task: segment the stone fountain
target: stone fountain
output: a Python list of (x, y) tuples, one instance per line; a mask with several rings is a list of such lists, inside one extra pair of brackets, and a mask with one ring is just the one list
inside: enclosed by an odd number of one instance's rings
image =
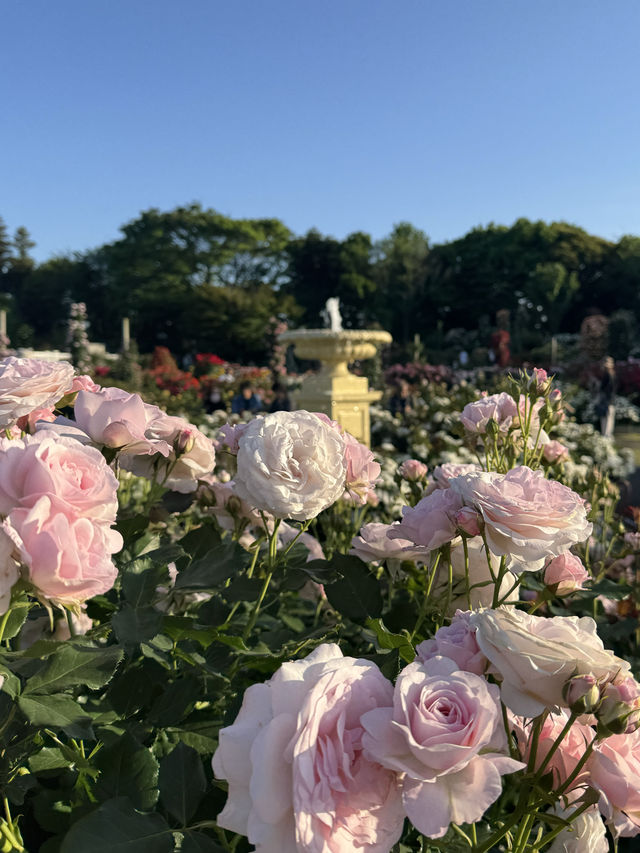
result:
[(390, 343), (392, 339), (388, 332), (372, 330), (342, 330), (338, 298), (330, 298), (327, 302), (324, 314), (330, 321), (330, 329), (302, 329), (283, 332), (278, 339), (284, 344), (294, 344), (296, 356), (305, 359), (317, 360), (322, 363), (319, 372), (305, 379), (300, 390), (294, 398), (295, 408), (324, 412), (363, 443), (370, 445), (370, 403), (380, 400), (382, 392), (369, 390), (367, 378), (352, 374), (348, 369), (348, 363), (373, 357), (378, 347)]

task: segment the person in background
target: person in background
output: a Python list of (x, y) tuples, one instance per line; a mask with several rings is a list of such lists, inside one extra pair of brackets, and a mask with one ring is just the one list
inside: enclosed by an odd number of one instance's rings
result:
[(406, 415), (412, 412), (414, 405), (410, 390), (409, 384), (404, 380), (400, 380), (396, 386), (394, 392), (389, 401), (389, 409), (392, 415)]
[(612, 438), (614, 429), (615, 419), (615, 396), (616, 384), (615, 365), (612, 357), (605, 357), (602, 364), (603, 369), (596, 406), (596, 413), (600, 419), (600, 430), (602, 435), (608, 438)]
[(247, 413), (254, 414), (262, 410), (262, 401), (255, 393), (251, 382), (245, 381), (240, 386), (240, 392), (232, 399), (232, 414), (242, 414)]
[(271, 413), (279, 411), (291, 411), (291, 402), (285, 386), (280, 383), (274, 383), (273, 388), (274, 397), (268, 411)]

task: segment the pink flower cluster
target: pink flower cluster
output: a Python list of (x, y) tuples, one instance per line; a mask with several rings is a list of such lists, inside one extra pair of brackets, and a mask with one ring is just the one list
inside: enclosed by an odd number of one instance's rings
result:
[(38, 595), (58, 604), (75, 605), (111, 588), (118, 573), (110, 557), (122, 547), (121, 535), (112, 529), (117, 510), (117, 481), (100, 452), (68, 438), (43, 431), (19, 440), (3, 440), (0, 444), (0, 514), (2, 518), (2, 600), (7, 609), (10, 587), (17, 579), (19, 565)]
[(146, 404), (139, 395), (130, 393), (118, 388), (105, 388), (97, 391), (79, 390), (74, 405), (74, 421), (58, 417), (53, 424), (42, 424), (43, 428), (57, 431), (75, 438), (79, 441), (117, 451), (120, 467), (137, 475), (156, 480), (166, 487), (177, 492), (188, 493), (196, 490), (199, 479), (212, 472), (215, 464), (215, 452), (212, 442), (201, 432), (183, 418), (169, 416), (156, 406)]
[(402, 522), (388, 532), (389, 537), (408, 540), (411, 544), (429, 552), (452, 540), (462, 531), (472, 536), (483, 533), (491, 553), (505, 557), (514, 570), (538, 570), (549, 557), (561, 555), (573, 545), (588, 538), (593, 525), (587, 520), (585, 501), (569, 488), (555, 481), (546, 479), (541, 471), (533, 471), (524, 465), (503, 473), (475, 471), (446, 479), (446, 488), (437, 488), (429, 493), (414, 507), (404, 507)]

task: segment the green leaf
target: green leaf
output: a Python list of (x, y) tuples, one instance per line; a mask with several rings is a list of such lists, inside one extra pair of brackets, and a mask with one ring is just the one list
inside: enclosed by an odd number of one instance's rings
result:
[(165, 688), (167, 676), (166, 672), (157, 662), (150, 660), (145, 660), (136, 665), (128, 667), (118, 672), (108, 688), (107, 699), (115, 710), (124, 717), (130, 716), (151, 704), (156, 696)]
[(92, 690), (102, 687), (109, 682), (124, 654), (122, 650), (116, 647), (103, 648), (62, 644), (48, 660), (46, 666), (28, 680), (24, 694), (56, 692), (78, 685), (85, 685)]
[(249, 564), (251, 557), (249, 553), (235, 542), (227, 540), (192, 562), (188, 567), (178, 573), (175, 584), (175, 590), (211, 590), (220, 587), (227, 580), (234, 575), (240, 574)]
[(69, 762), (60, 749), (56, 748), (43, 748), (37, 753), (29, 758), (28, 764), (32, 773), (36, 773), (64, 768), (68, 766)]
[(116, 636), (121, 643), (128, 645), (135, 645), (152, 638), (160, 632), (163, 616), (161, 612), (150, 606), (146, 606), (135, 609), (129, 604), (125, 604), (123, 608), (112, 618), (112, 625)]
[(159, 776), (160, 799), (165, 808), (182, 826), (186, 826), (196, 810), (207, 788), (207, 784), (200, 756), (196, 751), (180, 741), (172, 752), (161, 761)]
[(217, 631), (213, 628), (205, 628), (198, 626), (197, 621), (189, 617), (171, 616), (165, 617), (163, 628), (166, 634), (173, 640), (177, 642), (184, 640), (195, 640), (206, 648), (217, 638)]
[(211, 521), (189, 531), (178, 543), (181, 548), (194, 559), (197, 559), (204, 556), (210, 551), (220, 545), (222, 540), (218, 531)]
[(338, 566), (333, 560), (331, 561), (317, 559), (305, 563), (297, 567), (301, 571), (307, 575), (313, 580), (318, 583), (324, 584), (329, 583), (336, 579), (339, 572)]
[(392, 633), (387, 629), (382, 620), (383, 619), (369, 619), (366, 624), (369, 629), (374, 632), (377, 645), (382, 649), (397, 649), (403, 660), (410, 664), (415, 658), (415, 651), (413, 646), (408, 637), (403, 634), (396, 634)]
[(381, 615), (383, 602), (378, 581), (365, 564), (358, 557), (338, 555), (331, 562), (338, 567), (342, 577), (336, 581), (324, 587), (329, 603), (340, 613), (355, 622), (362, 623), (371, 618), (375, 618)]
[(192, 676), (187, 675), (170, 682), (162, 694), (154, 703), (149, 712), (149, 720), (160, 727), (179, 723), (186, 714), (189, 708), (197, 701), (202, 698), (202, 686), (200, 680)]
[(127, 733), (111, 745), (101, 748), (94, 760), (95, 766), (101, 772), (95, 787), (96, 794), (102, 799), (127, 796), (135, 808), (144, 809), (151, 809), (157, 801), (158, 762), (150, 751)]
[(92, 737), (91, 719), (80, 707), (72, 697), (63, 694), (53, 695), (42, 695), (19, 696), (17, 701), (22, 712), (32, 725), (38, 728), (46, 727), (61, 730), (71, 737), (81, 738)]
[(123, 797), (106, 801), (97, 809), (73, 825), (67, 834), (60, 849), (60, 853), (173, 853), (174, 848), (173, 834), (165, 820), (158, 814), (141, 814), (135, 810), (127, 798)]
[(7, 640), (13, 638), (18, 634), (27, 618), (30, 609), (32, 605), (26, 598), (11, 602), (11, 610), (4, 629), (3, 636), (3, 640)]
[(160, 565), (143, 571), (134, 571), (130, 569), (123, 573), (122, 580), (122, 588), (123, 594), (129, 604), (135, 609), (147, 606), (151, 603), (156, 595), (157, 588), (162, 585), (168, 586), (168, 571), (166, 566)]

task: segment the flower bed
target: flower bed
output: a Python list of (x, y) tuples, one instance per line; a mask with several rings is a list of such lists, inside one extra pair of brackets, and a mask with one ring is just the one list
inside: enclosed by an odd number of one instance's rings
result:
[[(10, 358), (0, 362), (0, 416), (6, 437), (0, 446), (0, 641), (0, 779), (4, 798), (0, 849), (71, 853), (194, 853), (198, 851), (381, 851), (606, 851), (611, 840), (640, 834), (640, 686), (637, 682), (638, 512), (624, 524), (616, 515), (618, 469), (595, 437), (564, 418), (563, 398), (542, 370), (522, 375), (497, 394), (480, 396), (473, 388), (432, 389), (405, 422), (381, 418), (379, 459), (324, 415), (281, 412), (205, 432), (119, 388), (102, 388), (67, 365)], [(398, 439), (407, 439), (403, 453), (392, 450)]]

